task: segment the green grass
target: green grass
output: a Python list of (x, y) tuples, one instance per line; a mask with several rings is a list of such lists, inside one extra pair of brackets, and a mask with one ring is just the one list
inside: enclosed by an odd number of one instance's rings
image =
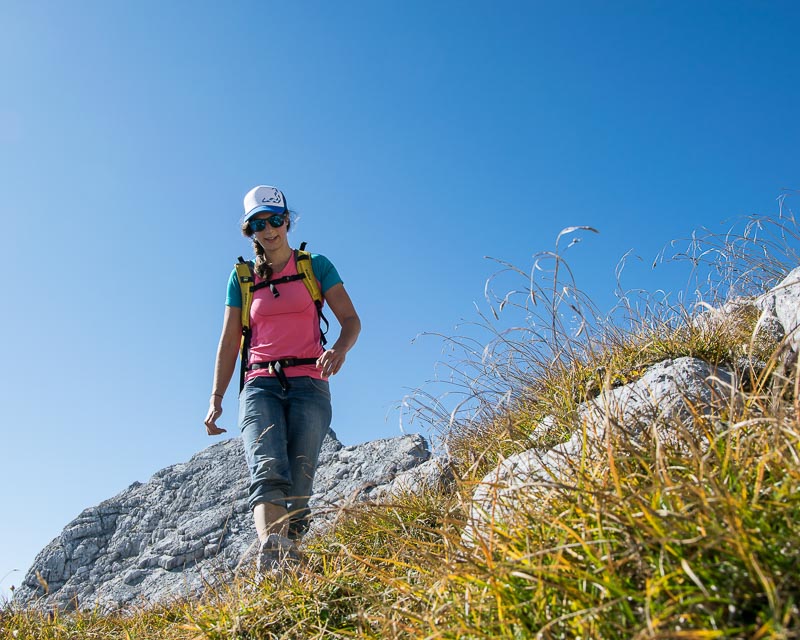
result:
[[(482, 344), (449, 337), (464, 349), (469, 366), (456, 366), (465, 376), (451, 383), (472, 402), (468, 412), (450, 411), (429, 390), (417, 396), (416, 416), (428, 419), (453, 458), (457, 479), (449, 488), (399, 497), (390, 505), (363, 504), (341, 514), (336, 529), (307, 542), (307, 564), (278, 583), (256, 586), (249, 575), (208, 591), (204, 597), (104, 616), (92, 611), (49, 615), (7, 606), (0, 611), (0, 638), (70, 639), (447, 638), (583, 638), (587, 639), (670, 638), (800, 638), (800, 427), (796, 394), (797, 374), (781, 372), (782, 347), (775, 339), (752, 338), (757, 315), (746, 307), (734, 321), (711, 327), (691, 322), (700, 309), (627, 304), (624, 323), (598, 317), (576, 292), (568, 300), (551, 294), (565, 289), (550, 284), (525, 292), (525, 299), (543, 303), (543, 318), (557, 317), (562, 304), (581, 309), (587, 324), (579, 336), (553, 320), (547, 331), (531, 330), (497, 330)], [(462, 540), (475, 483), (502, 458), (535, 445), (544, 446), (567, 440), (575, 428), (575, 408), (604, 390), (636, 380), (650, 364), (683, 355), (726, 366), (757, 363), (736, 394), (714, 413), (694, 412), (694, 430), (671, 424), (676, 442), (634, 444), (610, 438), (602, 460), (588, 459), (569, 480), (547, 491), (533, 488), (514, 513), (473, 546)], [(715, 245), (716, 238), (705, 238), (711, 250), (703, 252), (694, 237), (692, 265), (699, 265), (698, 255), (709, 258), (707, 273), (723, 273), (727, 288), (714, 281), (715, 299), (724, 299), (751, 286), (751, 294), (771, 285), (788, 268), (776, 258), (765, 262), (744, 234)], [(528, 302), (515, 307), (530, 318)], [(566, 267), (550, 271), (555, 283)], [(546, 430), (539, 425), (549, 415)]]

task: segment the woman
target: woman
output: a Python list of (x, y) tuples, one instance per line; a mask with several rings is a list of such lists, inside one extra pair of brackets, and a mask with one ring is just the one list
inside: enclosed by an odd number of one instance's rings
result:
[[(255, 253), (253, 293), (249, 316), (249, 346), (244, 354), (243, 387), (239, 396), (239, 422), (251, 479), (249, 499), (260, 544), (258, 571), (279, 570), (287, 558), (297, 559), (294, 543), (307, 529), (308, 503), (321, 444), (330, 427), (331, 409), (328, 377), (340, 371), (361, 330), (360, 320), (335, 268), (325, 256), (311, 255), (311, 265), (321, 293), (342, 327), (339, 337), (330, 349), (323, 349), (319, 311), (298, 272), (296, 254), (289, 244), (287, 235), (292, 223), (284, 194), (276, 188), (262, 185), (252, 189), (244, 198), (243, 235), (252, 238)], [(216, 357), (212, 394), (205, 423), (208, 435), (219, 435), (227, 430), (217, 426), (224, 394), (233, 375), (243, 335), (241, 282), (235, 268), (229, 280), (223, 328)], [(290, 366), (275, 366), (279, 360)]]

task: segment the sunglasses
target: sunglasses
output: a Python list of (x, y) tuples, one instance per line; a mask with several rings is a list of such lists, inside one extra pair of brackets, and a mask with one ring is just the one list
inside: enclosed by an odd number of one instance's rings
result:
[(274, 228), (280, 228), (285, 223), (286, 215), (284, 214), (274, 214), (264, 219), (253, 219), (248, 222), (249, 228), (254, 232), (258, 232), (263, 231), (266, 227), (267, 223)]

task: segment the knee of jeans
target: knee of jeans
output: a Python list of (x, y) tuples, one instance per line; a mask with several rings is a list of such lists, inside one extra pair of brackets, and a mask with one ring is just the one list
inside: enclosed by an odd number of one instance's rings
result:
[(250, 469), (251, 481), (254, 483), (285, 487), (289, 487), (292, 483), (291, 470), (286, 460), (274, 457), (255, 455), (252, 459)]

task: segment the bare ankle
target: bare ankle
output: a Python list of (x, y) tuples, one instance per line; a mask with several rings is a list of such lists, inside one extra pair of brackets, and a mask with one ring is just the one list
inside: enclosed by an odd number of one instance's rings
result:
[(285, 507), (269, 503), (259, 503), (254, 506), (253, 512), (254, 520), (259, 540), (263, 543), (271, 533), (277, 533), (284, 536), (288, 533), (288, 513)]

